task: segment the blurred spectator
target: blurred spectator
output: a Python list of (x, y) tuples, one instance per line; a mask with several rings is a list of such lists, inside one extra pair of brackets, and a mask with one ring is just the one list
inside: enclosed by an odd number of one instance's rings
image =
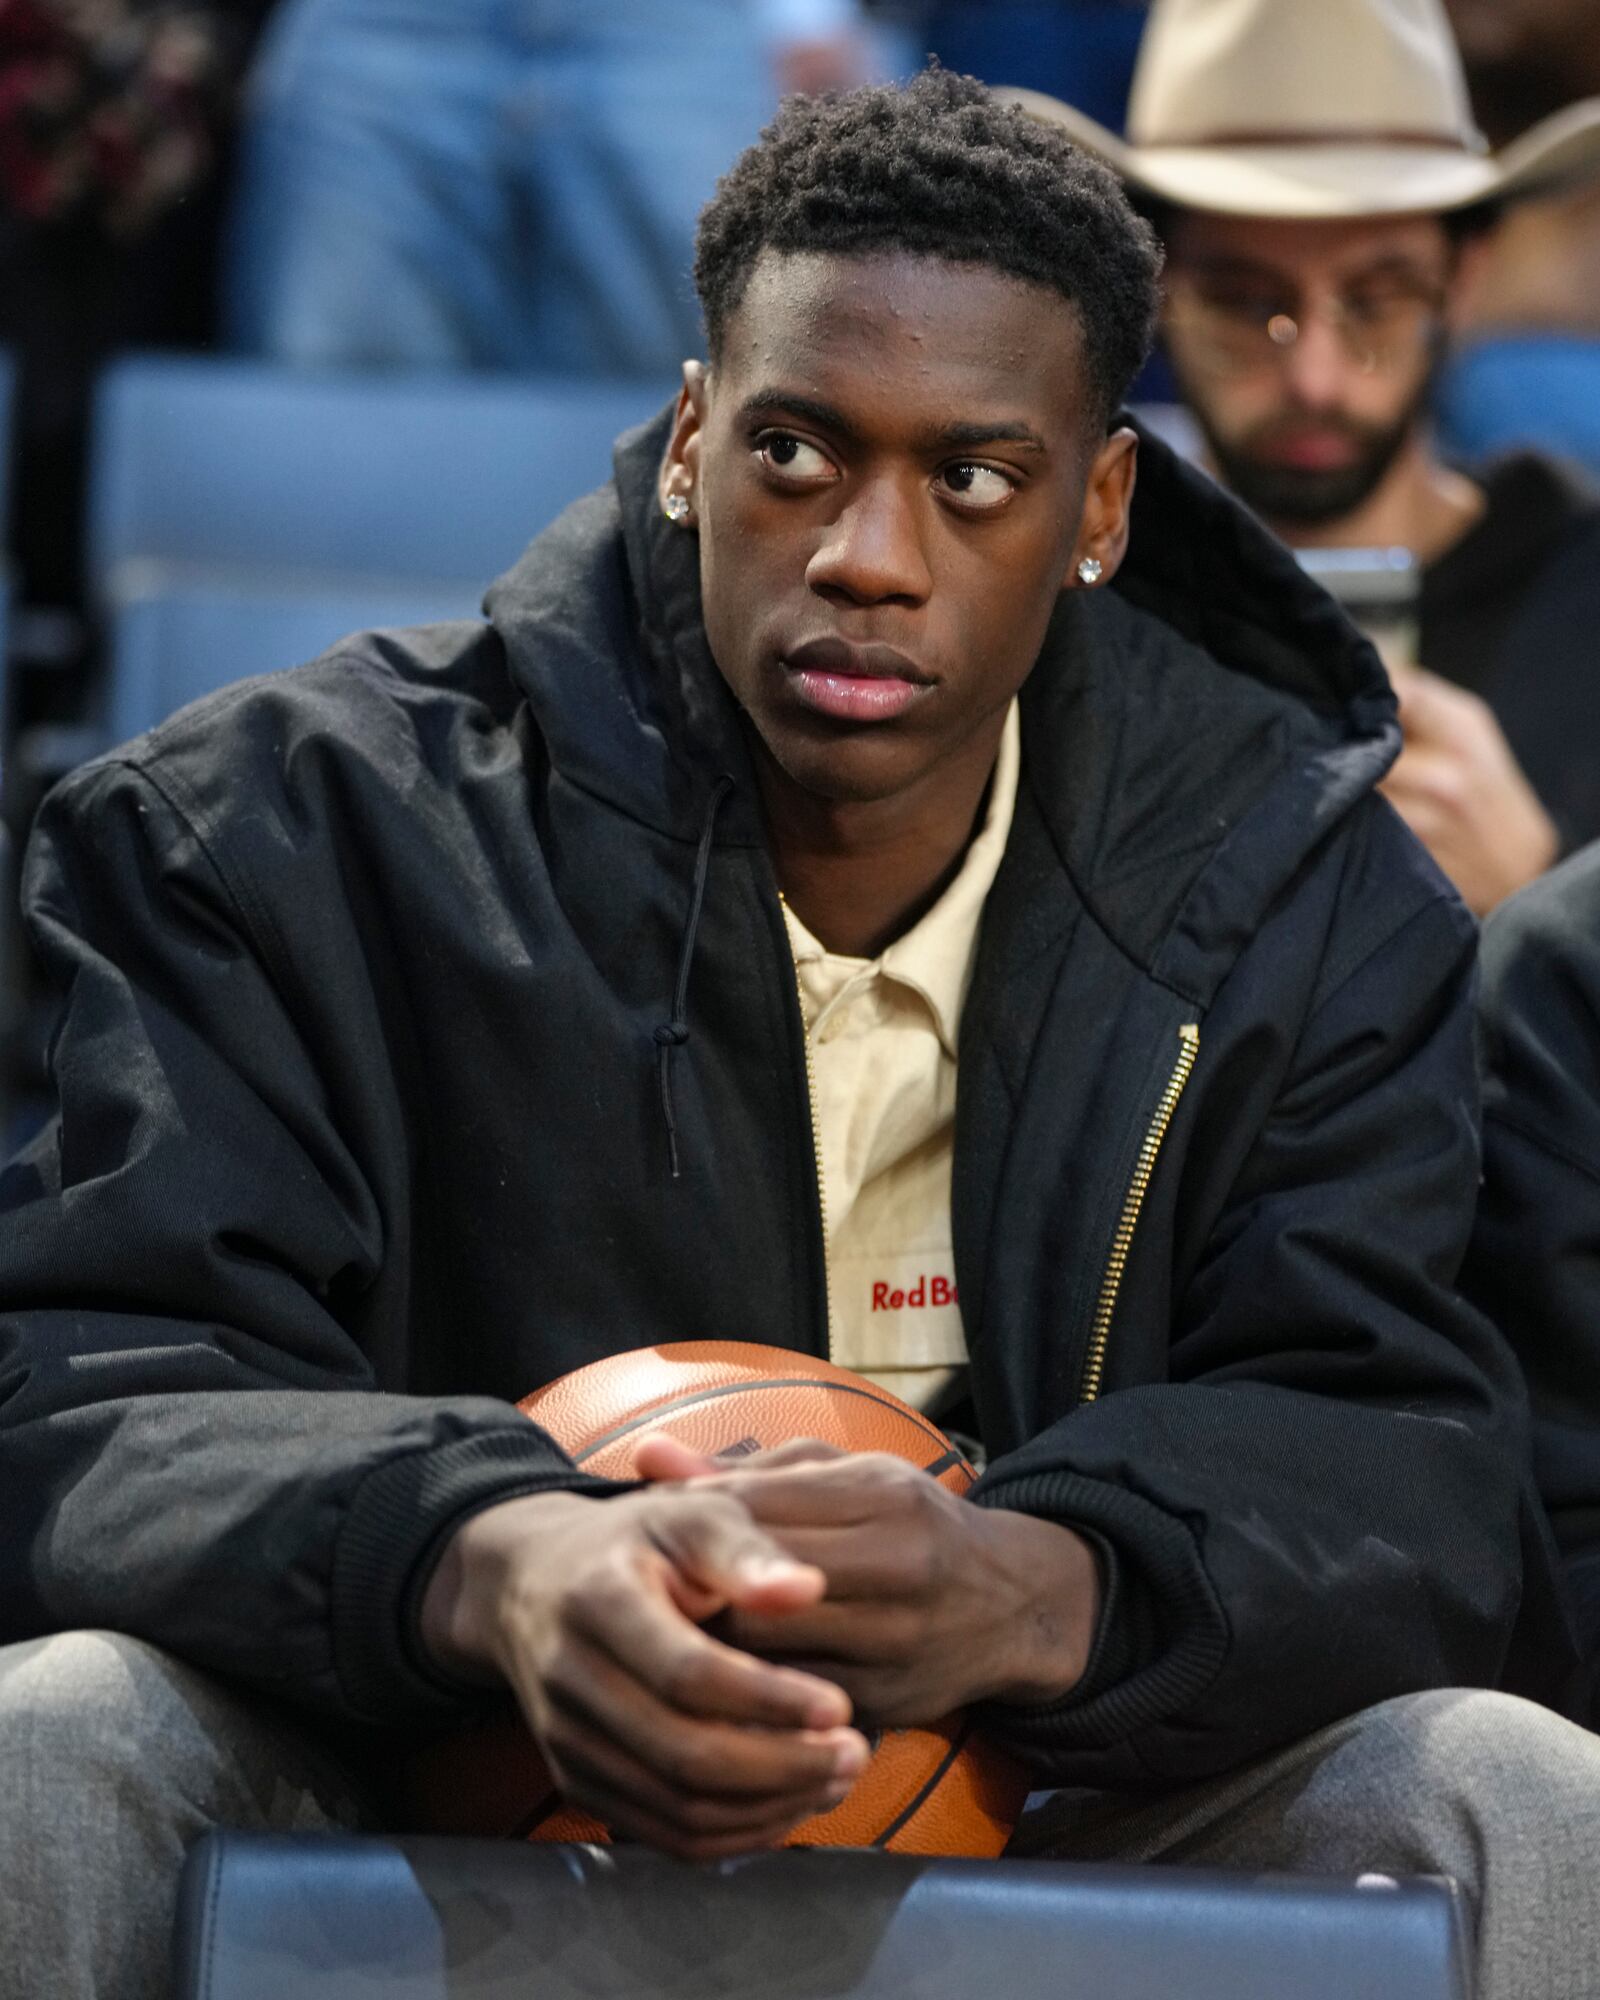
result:
[(1585, 1668), (1588, 1720), (1600, 1729), (1600, 844), (1587, 849), (1498, 912), (1483, 933), (1480, 1049), (1484, 1076), (1484, 1185), (1461, 1287), (1510, 1337), (1529, 1385), (1535, 1472), (1559, 1547)]
[(718, 176), (755, 135), (783, 89), (848, 87), (875, 67), (872, 46), (855, 0), (522, 0), (286, 0), (269, 29), (254, 82), (228, 293), (231, 336), (239, 347), (298, 364), (472, 367), (674, 377), (681, 359), (699, 348), (699, 315), (689, 278), (694, 223)]
[[(1450, 443), (1469, 449), (1510, 441), (1543, 441), (1600, 467), (1600, 185), (1589, 182), (1515, 205), (1493, 229), (1462, 314), (1469, 345), (1442, 385), (1441, 412)], [(1600, 94), (1600, 9), (1595, 0), (1447, 0), (1461, 44), (1476, 116), (1494, 143), (1509, 145), (1530, 127), (1578, 100)]]
[(1600, 501), (1550, 461), (1522, 454), (1469, 479), (1439, 458), (1427, 426), (1428, 394), (1480, 250), (1483, 206), (1545, 186), (1552, 174), (1600, 171), (1600, 103), (1526, 134), (1511, 158), (1490, 157), (1472, 123), (1458, 57), (1438, 0), (1240, 0), (1224, 13), (1209, 0), (1155, 0), (1134, 86), (1127, 144), (1067, 107), (1032, 101), (1035, 111), (1065, 124), (1157, 203), (1169, 253), (1165, 345), (1218, 473), (1287, 541), (1303, 548), (1406, 548), (1422, 567), (1415, 664), (1394, 663), (1406, 746), (1383, 789), (1480, 913), (1548, 866), (1565, 847), (1600, 835), (1600, 747), (1595, 734), (1595, 631), (1600, 628)]
[(20, 364), (18, 487), (14, 537), (30, 599), (65, 602), (76, 594), (82, 446), (89, 386), (104, 357), (123, 344), (199, 343), (211, 335), (219, 187), (236, 85), (264, 0), (0, 0), (0, 341), (15, 350)]

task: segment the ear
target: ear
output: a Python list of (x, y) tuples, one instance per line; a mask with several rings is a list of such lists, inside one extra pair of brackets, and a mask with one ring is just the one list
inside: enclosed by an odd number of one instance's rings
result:
[(688, 502), (689, 512), (681, 517), (680, 525), (695, 525), (699, 511), (699, 488), (703, 431), (707, 405), (709, 377), (704, 363), (694, 359), (683, 363), (683, 383), (678, 396), (673, 429), (658, 475), (658, 497), (664, 509), (669, 498), (680, 498)]
[(1090, 469), (1081, 519), (1063, 586), (1070, 588), (1085, 588), (1078, 575), (1079, 565), (1087, 558), (1100, 563), (1099, 583), (1109, 583), (1122, 563), (1128, 546), (1130, 509), (1136, 482), (1137, 436), (1131, 428), (1122, 427), (1110, 433), (1097, 450)]

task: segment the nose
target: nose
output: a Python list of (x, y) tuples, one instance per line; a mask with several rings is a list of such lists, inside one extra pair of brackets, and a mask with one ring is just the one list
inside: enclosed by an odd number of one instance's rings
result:
[(806, 581), (820, 595), (862, 605), (890, 602), (917, 605), (927, 600), (932, 581), (923, 539), (918, 497), (897, 480), (887, 477), (869, 480), (850, 496), (807, 565)]
[(1362, 373), (1359, 363), (1351, 356), (1331, 315), (1323, 311), (1307, 311), (1298, 323), (1298, 338), (1282, 352), (1281, 365), (1284, 381), (1297, 403), (1308, 409), (1332, 408), (1343, 403), (1353, 377)]

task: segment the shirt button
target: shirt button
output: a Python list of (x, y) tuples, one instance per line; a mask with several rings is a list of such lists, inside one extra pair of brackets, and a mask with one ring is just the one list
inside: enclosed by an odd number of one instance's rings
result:
[(831, 1015), (823, 1025), (819, 1032), (819, 1040), (824, 1043), (831, 1043), (844, 1033), (848, 1025), (847, 1013), (842, 1010)]

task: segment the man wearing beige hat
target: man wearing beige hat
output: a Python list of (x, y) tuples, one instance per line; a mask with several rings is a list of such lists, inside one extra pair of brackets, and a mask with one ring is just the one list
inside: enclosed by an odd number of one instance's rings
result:
[(1478, 229), (1495, 206), (1600, 169), (1600, 100), (1570, 107), (1493, 156), (1473, 123), (1457, 51), (1437, 0), (1156, 0), (1141, 50), (1125, 141), (1051, 98), (1013, 94), (1107, 160), (1155, 207), (1168, 254), (1164, 341), (1216, 473), (1296, 548), (1410, 552), (1419, 589), (1398, 648), (1388, 646), (1406, 744), (1383, 789), (1479, 914), (1548, 867), (1563, 849), (1600, 835), (1600, 759), (1592, 744), (1594, 634), (1600, 622), (1600, 502), (1555, 463), (1524, 453), (1470, 477), (1437, 455), (1426, 422), (1430, 386), (1472, 281)]

